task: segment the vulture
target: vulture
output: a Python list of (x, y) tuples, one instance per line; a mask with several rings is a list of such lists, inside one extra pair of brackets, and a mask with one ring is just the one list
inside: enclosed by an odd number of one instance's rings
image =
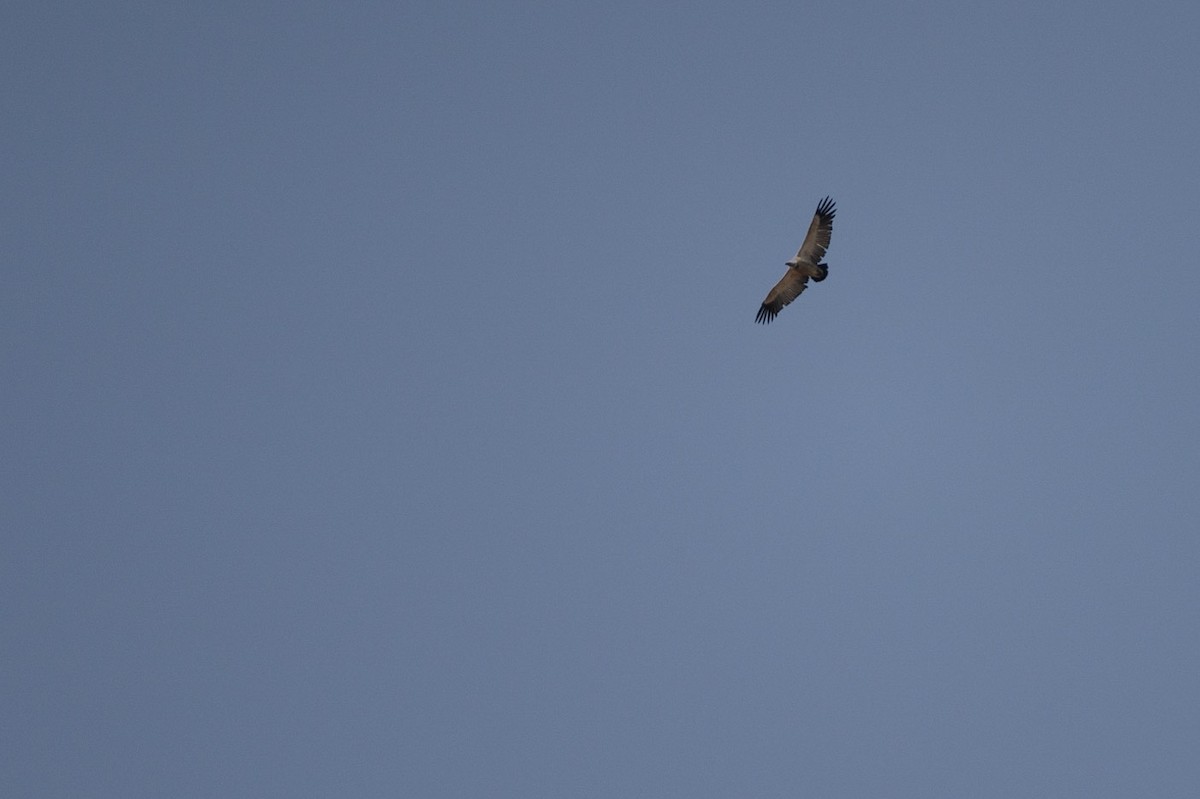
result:
[(828, 273), (828, 266), (821, 261), (831, 240), (832, 224), (836, 211), (834, 202), (827, 196), (818, 204), (806, 236), (795, 257), (786, 263), (788, 268), (785, 274), (771, 290), (762, 303), (756, 317), (756, 323), (769, 323), (789, 304), (804, 291), (810, 278), (815, 282), (823, 281)]

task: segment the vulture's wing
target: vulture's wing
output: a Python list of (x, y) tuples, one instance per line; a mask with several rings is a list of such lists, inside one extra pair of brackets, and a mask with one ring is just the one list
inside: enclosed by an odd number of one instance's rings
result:
[(825, 253), (830, 243), (833, 219), (836, 213), (835, 203), (827, 196), (818, 206), (811, 222), (806, 236), (794, 259), (796, 263), (802, 263), (819, 264)]
[(809, 277), (797, 270), (789, 267), (785, 274), (771, 290), (762, 304), (756, 316), (756, 323), (769, 323), (775, 318), (782, 308), (789, 304), (805, 290)]

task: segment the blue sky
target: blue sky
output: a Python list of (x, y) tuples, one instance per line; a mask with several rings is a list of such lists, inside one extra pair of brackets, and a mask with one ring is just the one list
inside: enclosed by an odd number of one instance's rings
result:
[[(1200, 425), (1198, 421), (1200, 142), (1195, 2), (1011, 4), (559, 4), (509, 3), (11, 4), (0, 16), (3, 277), (3, 556), (0, 560), (0, 793), (13, 796), (830, 797), (1194, 796), (1200, 785), (1200, 540)], [(753, 317), (826, 193), (838, 201), (828, 275), (764, 328)]]

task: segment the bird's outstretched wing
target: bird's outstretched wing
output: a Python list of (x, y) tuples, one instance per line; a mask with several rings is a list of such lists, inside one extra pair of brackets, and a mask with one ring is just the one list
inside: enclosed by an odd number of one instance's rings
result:
[(761, 305), (756, 317), (756, 323), (769, 323), (776, 317), (782, 308), (789, 304), (805, 290), (809, 279), (808, 275), (801, 274), (798, 270), (789, 267), (786, 273), (771, 290)]
[(819, 203), (804, 241), (793, 260), (788, 262), (787, 272), (771, 290), (761, 305), (756, 318), (757, 323), (769, 323), (789, 304), (804, 291), (810, 278), (817, 282), (824, 280), (829, 268), (821, 262), (831, 239), (832, 223), (836, 210), (834, 202), (827, 197)]
[(803, 243), (797, 253), (794, 262), (801, 263), (819, 264), (830, 244), (833, 220), (836, 214), (835, 204), (828, 196), (818, 205)]

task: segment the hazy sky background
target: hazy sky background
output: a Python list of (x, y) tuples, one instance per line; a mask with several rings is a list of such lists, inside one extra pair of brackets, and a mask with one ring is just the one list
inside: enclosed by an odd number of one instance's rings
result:
[[(1196, 797), (1200, 788), (1200, 46), (1200, 3), (1128, 3), (8, 3), (0, 14), (3, 492), (0, 508), (0, 795), (18, 797)], [(753, 318), (826, 193), (838, 201), (828, 275), (764, 328)]]

